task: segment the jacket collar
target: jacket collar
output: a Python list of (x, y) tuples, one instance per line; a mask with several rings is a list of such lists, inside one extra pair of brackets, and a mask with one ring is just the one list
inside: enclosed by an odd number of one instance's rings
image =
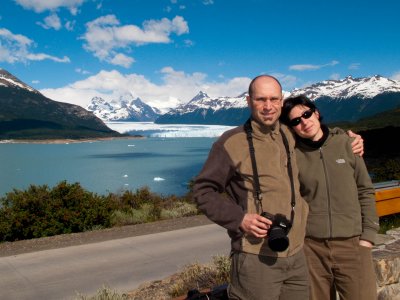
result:
[(278, 120), (274, 125), (271, 126), (267, 126), (258, 122), (253, 119), (252, 118), (251, 122), (253, 133), (254, 136), (258, 138), (263, 138), (269, 135), (273, 138), (274, 138), (279, 135), (280, 124)]

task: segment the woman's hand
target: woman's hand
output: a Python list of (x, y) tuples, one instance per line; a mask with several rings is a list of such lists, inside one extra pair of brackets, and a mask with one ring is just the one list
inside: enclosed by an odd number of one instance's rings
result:
[(359, 243), (359, 245), (364, 247), (371, 248), (373, 247), (372, 243), (368, 241), (364, 240), (360, 240)]

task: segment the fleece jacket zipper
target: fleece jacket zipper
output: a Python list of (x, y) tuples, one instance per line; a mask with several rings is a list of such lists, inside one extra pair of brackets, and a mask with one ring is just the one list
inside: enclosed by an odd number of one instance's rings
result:
[(322, 162), (325, 178), (326, 186), (328, 210), (329, 231), (329, 233), (330, 238), (332, 238), (332, 223), (331, 204), (331, 199), (330, 194), (329, 181), (327, 169), (324, 158), (323, 154), (322, 147), (319, 148), (321, 162)]

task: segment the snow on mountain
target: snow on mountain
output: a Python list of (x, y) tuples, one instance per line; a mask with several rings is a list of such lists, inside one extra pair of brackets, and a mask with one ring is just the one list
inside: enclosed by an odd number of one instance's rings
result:
[[(284, 92), (284, 97), (295, 96), (302, 94), (306, 95), (312, 100), (316, 101), (317, 105), (324, 116), (325, 121), (329, 122), (344, 121), (355, 121), (360, 118), (365, 117), (387, 110), (392, 109), (400, 104), (400, 82), (377, 75), (372, 77), (362, 78), (354, 78), (349, 76), (341, 80), (326, 80), (301, 89), (295, 89), (290, 92)], [(194, 98), (185, 105), (181, 105), (156, 119), (155, 123), (164, 124), (203, 124), (226, 125), (234, 125), (243, 124), (250, 114), (245, 97), (246, 93), (236, 97), (224, 97), (212, 98), (203, 92), (199, 92)], [(349, 101), (339, 101), (343, 99), (349, 99)]]
[(176, 114), (176, 113), (180, 114), (193, 112), (194, 110), (201, 109), (206, 109), (206, 110), (210, 109), (216, 111), (221, 109), (240, 108), (247, 108), (246, 96), (246, 92), (237, 97), (223, 97), (211, 98), (204, 92), (200, 91), (195, 97), (186, 104), (182, 104), (175, 109), (170, 110), (167, 114)]
[(323, 96), (338, 99), (347, 99), (355, 96), (364, 99), (370, 99), (385, 92), (400, 92), (400, 82), (377, 75), (371, 77), (355, 78), (349, 76), (341, 80), (326, 80), (301, 89), (294, 89), (289, 96), (296, 96), (302, 94), (304, 94), (312, 100), (315, 100)]
[(21, 81), (10, 73), (5, 70), (0, 68), (0, 86), (11, 87), (16, 88), (20, 88), (25, 89), (31, 92), (38, 93), (40, 93), (39, 92)]
[(87, 110), (92, 111), (95, 115), (103, 120), (108, 121), (154, 121), (159, 114), (158, 110), (142, 102), (140, 98), (134, 98), (132, 94), (129, 93), (122, 95), (117, 99), (114, 99), (109, 102), (100, 97), (96, 97), (92, 98), (91, 103), (87, 106)]

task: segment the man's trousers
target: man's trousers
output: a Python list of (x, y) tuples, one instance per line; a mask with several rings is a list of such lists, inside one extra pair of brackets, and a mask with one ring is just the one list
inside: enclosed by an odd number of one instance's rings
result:
[(245, 300), (309, 300), (309, 288), (308, 271), (303, 250), (292, 256), (283, 258), (270, 257), (240, 252), (232, 254), (231, 261), (231, 282), (228, 288), (228, 293), (229, 299), (234, 300), (240, 299)]

